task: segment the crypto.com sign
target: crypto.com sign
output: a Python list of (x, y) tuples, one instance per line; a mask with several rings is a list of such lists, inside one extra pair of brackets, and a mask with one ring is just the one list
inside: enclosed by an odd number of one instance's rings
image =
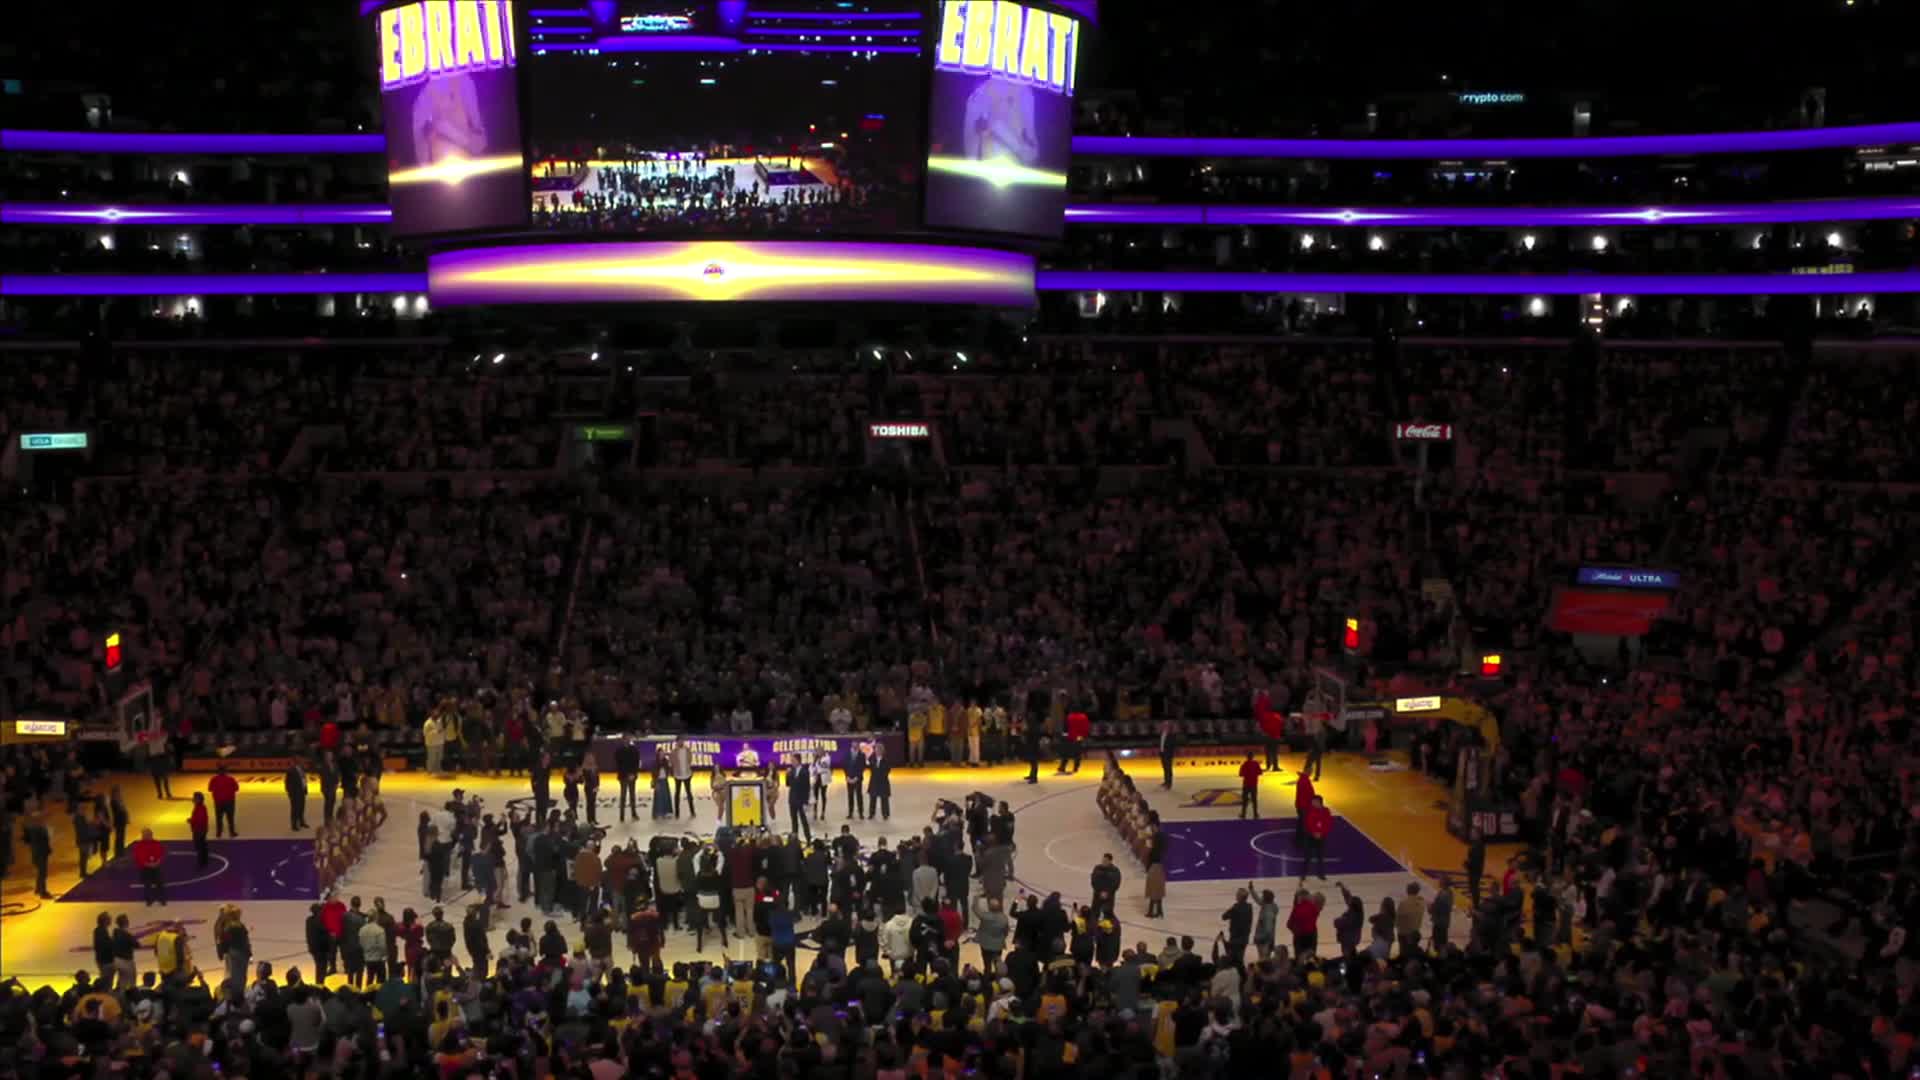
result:
[(1453, 431), (1451, 424), (1417, 422), (1403, 422), (1394, 424), (1394, 437), (1399, 440), (1412, 441), (1452, 441)]

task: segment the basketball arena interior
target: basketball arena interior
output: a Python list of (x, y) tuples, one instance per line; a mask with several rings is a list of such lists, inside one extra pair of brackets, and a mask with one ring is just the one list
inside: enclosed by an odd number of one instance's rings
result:
[(1773, 20), (1609, 2), (1548, 11), (964, 0), (371, 0), (174, 13), (37, 10), (0, 68), (0, 1077), (1057, 1077), (1897, 1077), (1919, 1068), (1915, 625), (1920, 343), (1920, 51), (1898, 4), (1826, 0)]

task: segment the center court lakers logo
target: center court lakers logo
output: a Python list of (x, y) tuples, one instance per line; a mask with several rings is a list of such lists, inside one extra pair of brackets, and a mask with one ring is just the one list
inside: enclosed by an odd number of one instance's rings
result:
[(1239, 790), (1234, 788), (1213, 788), (1195, 791), (1188, 802), (1183, 804), (1183, 808), (1201, 808), (1237, 804), (1240, 796)]
[(726, 273), (725, 268), (720, 264), (716, 262), (706, 264), (702, 271), (703, 277), (710, 280), (722, 278)]

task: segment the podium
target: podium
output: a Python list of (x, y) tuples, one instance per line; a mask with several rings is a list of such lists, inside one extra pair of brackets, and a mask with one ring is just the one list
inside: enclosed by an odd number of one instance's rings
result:
[(725, 796), (726, 824), (736, 829), (757, 828), (766, 825), (767, 791), (768, 784), (765, 777), (752, 772), (726, 774), (719, 782)]

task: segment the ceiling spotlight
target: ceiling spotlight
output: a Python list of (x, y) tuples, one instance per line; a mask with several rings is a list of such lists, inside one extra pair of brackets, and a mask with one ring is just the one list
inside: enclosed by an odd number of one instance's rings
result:
[(1609, 243), (1606, 235), (1595, 235), (1591, 240), (1592, 249), (1596, 252), (1602, 252), (1606, 251)]
[(1536, 236), (1532, 234), (1525, 234), (1521, 239), (1522, 247), (1529, 252), (1535, 249), (1537, 242)]
[(1540, 297), (1533, 297), (1528, 304), (1528, 312), (1531, 317), (1541, 317), (1545, 315), (1547, 308), (1546, 301)]
[(492, 357), (491, 364), (498, 365), (504, 362), (505, 357), (505, 353), (497, 353)]
[(1369, 236), (1368, 245), (1369, 250), (1377, 252), (1382, 250), (1386, 247), (1384, 238), (1377, 234)]

